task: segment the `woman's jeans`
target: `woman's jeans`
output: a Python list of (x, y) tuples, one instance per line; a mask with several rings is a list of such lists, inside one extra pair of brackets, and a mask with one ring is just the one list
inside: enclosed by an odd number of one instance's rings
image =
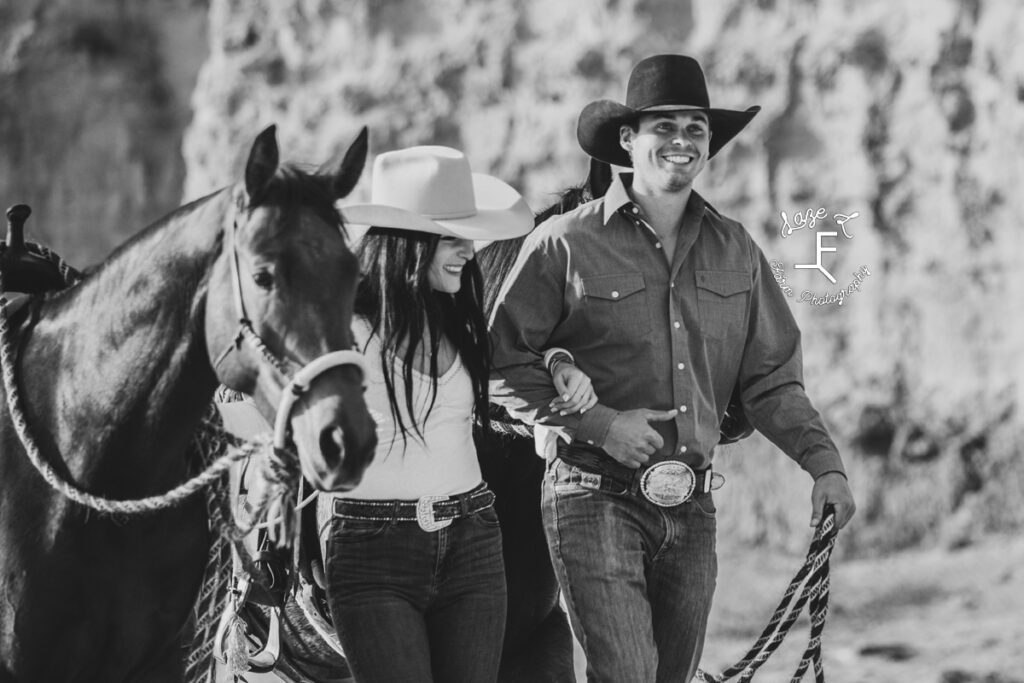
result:
[(690, 682), (701, 656), (717, 574), (715, 510), (710, 493), (695, 493), (692, 499), (674, 508), (660, 508), (637, 494), (604, 492), (581, 487), (578, 471), (558, 458), (549, 462), (543, 485), (542, 511), (551, 557), (569, 612), (574, 631), (587, 657), (587, 680), (593, 683), (649, 683)]
[(506, 590), (500, 526), (493, 506), (466, 517), (454, 520), (450, 526), (434, 532), (424, 532), (415, 521), (367, 521), (333, 517), (327, 544), (326, 574), (331, 615), (356, 683), (485, 683), (497, 680), (506, 616)]

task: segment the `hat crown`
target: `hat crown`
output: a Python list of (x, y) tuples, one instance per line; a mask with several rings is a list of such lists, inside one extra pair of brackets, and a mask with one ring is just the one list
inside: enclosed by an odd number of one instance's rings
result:
[(435, 220), (467, 218), (477, 214), (472, 172), (468, 161), (463, 153), (453, 148), (442, 146), (418, 146), (380, 154), (375, 159), (372, 175), (371, 203), (399, 208)]
[(676, 105), (693, 108), (710, 108), (709, 98), (704, 74), (698, 62), (692, 57), (668, 54), (652, 56), (640, 61), (631, 72), (627, 87), (626, 106), (635, 110), (639, 110)]

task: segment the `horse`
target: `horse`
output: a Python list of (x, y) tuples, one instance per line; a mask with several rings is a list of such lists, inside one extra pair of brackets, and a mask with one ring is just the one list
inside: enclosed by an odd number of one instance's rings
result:
[(362, 398), (363, 379), (350, 330), (358, 268), (334, 202), (349, 193), (361, 175), (368, 147), (365, 128), (336, 167), (314, 174), (280, 162), (274, 125), (254, 138), (242, 181), (181, 207), (134, 236), (74, 287), (35, 298), (11, 319), (15, 378), (2, 389), (7, 409), (0, 416), (0, 683), (81, 681), (179, 683), (184, 679), (182, 640), (196, 597), (210, 544), (205, 505), (201, 495), (149, 514), (96, 514), (71, 499), (90, 495), (119, 501), (161, 495), (187, 477), (186, 451), (219, 383), (252, 395), (265, 417), (282, 425), (280, 445), (296, 452), (302, 476), (322, 490), (343, 491), (357, 486), (376, 449), (375, 424)]
[[(559, 589), (548, 551), (541, 518), (540, 496), (545, 461), (537, 456), (531, 428), (511, 417), (503, 408), (492, 404), (489, 417), (493, 433), (487, 438), (478, 425), (473, 435), (483, 476), (496, 495), (495, 507), (501, 524), (509, 606), (498, 683), (574, 683), (573, 638), (568, 619), (559, 602)], [(292, 593), (286, 601), (281, 622), (280, 655), (274, 670), (279, 677), (289, 682), (349, 683), (353, 680), (336, 642), (332, 642), (323, 592), (312, 598), (307, 594), (301, 606)], [(526, 238), (489, 243), (476, 254), (484, 279), (484, 312), (489, 316)], [(593, 159), (585, 182), (562, 191), (555, 202), (535, 215), (535, 226), (605, 195), (613, 179), (611, 166)], [(736, 394), (728, 409), (722, 425), (721, 443), (732, 443), (753, 432), (743, 415)], [(267, 640), (267, 617), (260, 610), (246, 611), (246, 620), (257, 640)], [(315, 531), (305, 545), (315, 545)]]

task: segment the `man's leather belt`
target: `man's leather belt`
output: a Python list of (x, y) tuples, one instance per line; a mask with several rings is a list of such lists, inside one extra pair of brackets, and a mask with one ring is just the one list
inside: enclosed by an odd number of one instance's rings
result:
[(684, 463), (677, 461), (665, 461), (633, 470), (615, 461), (600, 449), (572, 444), (559, 443), (557, 450), (558, 457), (579, 470), (581, 487), (618, 493), (638, 494), (654, 504), (663, 507), (674, 507), (686, 501), (696, 492), (707, 492), (720, 488), (724, 483), (724, 476), (713, 472), (710, 468), (697, 472)]
[(469, 516), (492, 506), (496, 496), (484, 483), (471, 491), (451, 496), (425, 496), (415, 501), (397, 500), (367, 500), (335, 498), (333, 502), (333, 515), (338, 518), (372, 521), (416, 521), (424, 531), (433, 531), (449, 526), (453, 520)]

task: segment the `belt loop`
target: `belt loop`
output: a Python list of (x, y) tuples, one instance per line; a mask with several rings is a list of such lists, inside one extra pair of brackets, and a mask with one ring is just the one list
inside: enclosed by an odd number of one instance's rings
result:
[(634, 471), (629, 483), (627, 490), (630, 494), (639, 495), (641, 490), (641, 484), (642, 478), (641, 473), (646, 467), (642, 466)]
[(470, 501), (471, 493), (466, 493), (458, 496), (461, 512), (461, 517), (465, 517), (469, 516), (470, 512)]
[(708, 493), (711, 491), (712, 475), (712, 471), (709, 467), (704, 473), (704, 478), (702, 488), (703, 493)]
[(400, 502), (396, 500), (397, 501), (393, 501), (391, 506), (392, 508), (391, 517), (392, 517), (391, 521), (394, 523), (398, 521), (400, 516)]

